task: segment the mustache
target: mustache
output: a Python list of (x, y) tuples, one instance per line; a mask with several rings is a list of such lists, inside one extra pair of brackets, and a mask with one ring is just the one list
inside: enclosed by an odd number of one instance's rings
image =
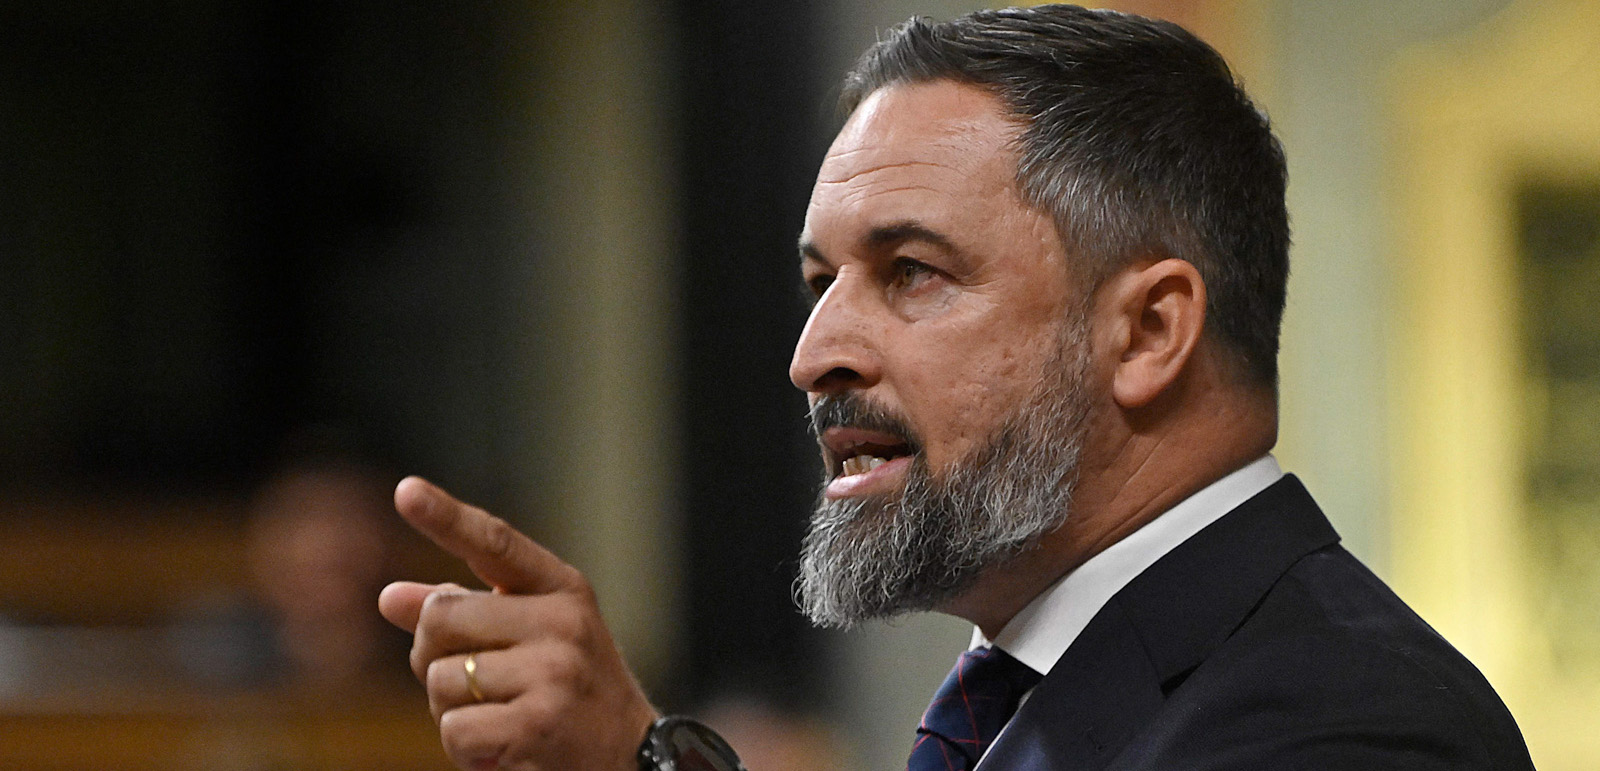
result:
[(823, 395), (812, 404), (809, 411), (810, 424), (813, 435), (819, 439), (825, 431), (834, 428), (853, 428), (891, 435), (903, 440), (911, 454), (921, 453), (922, 444), (916, 433), (902, 417), (853, 393)]

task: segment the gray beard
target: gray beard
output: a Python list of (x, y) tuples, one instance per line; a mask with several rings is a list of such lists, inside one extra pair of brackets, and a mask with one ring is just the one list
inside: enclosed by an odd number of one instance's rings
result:
[(1015, 557), (1067, 522), (1087, 420), (1088, 402), (1084, 385), (1088, 367), (1086, 323), (1081, 319), (1064, 322), (1057, 353), (1045, 367), (1040, 386), (1006, 418), (983, 445), (954, 464), (947, 474), (935, 478), (920, 451), (913, 457), (902, 493), (839, 501), (820, 497), (804, 540), (796, 595), (799, 606), (816, 625), (847, 628), (866, 620), (933, 609), (967, 590), (985, 570)]

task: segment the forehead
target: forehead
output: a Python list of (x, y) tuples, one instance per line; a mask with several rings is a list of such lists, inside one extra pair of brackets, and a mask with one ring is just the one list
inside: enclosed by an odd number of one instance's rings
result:
[(936, 163), (946, 161), (971, 169), (998, 154), (1009, 154), (1009, 145), (1018, 134), (1018, 126), (1004, 116), (1002, 104), (992, 94), (976, 86), (941, 80), (921, 83), (892, 85), (873, 92), (857, 107), (836, 138), (822, 167), (822, 180), (839, 181), (878, 165), (923, 160)]
[(844, 213), (875, 219), (895, 219), (897, 208), (956, 208), (976, 201), (1018, 203), (1014, 189), (1015, 156), (1013, 147), (1021, 128), (1005, 116), (1000, 101), (982, 88), (947, 81), (894, 85), (874, 92), (858, 106), (833, 143), (821, 167), (807, 218), (807, 234), (823, 220)]

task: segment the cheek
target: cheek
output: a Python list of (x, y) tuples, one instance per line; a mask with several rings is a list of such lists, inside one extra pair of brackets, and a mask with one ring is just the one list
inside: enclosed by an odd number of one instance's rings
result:
[[(908, 418), (922, 437), (930, 464), (936, 467), (961, 456), (988, 439), (997, 426), (1037, 385), (1044, 362), (1049, 360), (1051, 352), (1035, 338), (1008, 345), (996, 345), (997, 333), (977, 332), (969, 334), (939, 336), (939, 344), (920, 349), (917, 355), (906, 357), (901, 390)], [(1014, 337), (1015, 327), (1008, 331)]]

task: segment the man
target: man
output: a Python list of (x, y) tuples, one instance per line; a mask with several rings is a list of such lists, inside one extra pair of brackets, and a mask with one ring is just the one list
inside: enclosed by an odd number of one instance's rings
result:
[[(1532, 768), (1516, 724), (1480, 674), (1348, 554), (1303, 488), (1267, 455), (1276, 440), (1276, 346), (1288, 267), (1284, 160), (1275, 138), (1214, 51), (1175, 25), (1067, 6), (974, 13), (946, 24), (911, 21), (871, 49), (845, 81), (849, 117), (821, 167), (801, 238), (802, 274), (818, 299), (794, 355), (790, 377), (809, 395), (827, 476), (802, 559), (801, 603), (816, 622), (837, 625), (929, 608), (973, 621), (976, 638), (918, 728), (910, 768), (1241, 768)], [(417, 634), (412, 657), (452, 758), (464, 768), (629, 768), (655, 714), (616, 654), (582, 576), (500, 522), (415, 479), (396, 491), (401, 514), (474, 567), (495, 593), (397, 583), (380, 598), (386, 617)]]

